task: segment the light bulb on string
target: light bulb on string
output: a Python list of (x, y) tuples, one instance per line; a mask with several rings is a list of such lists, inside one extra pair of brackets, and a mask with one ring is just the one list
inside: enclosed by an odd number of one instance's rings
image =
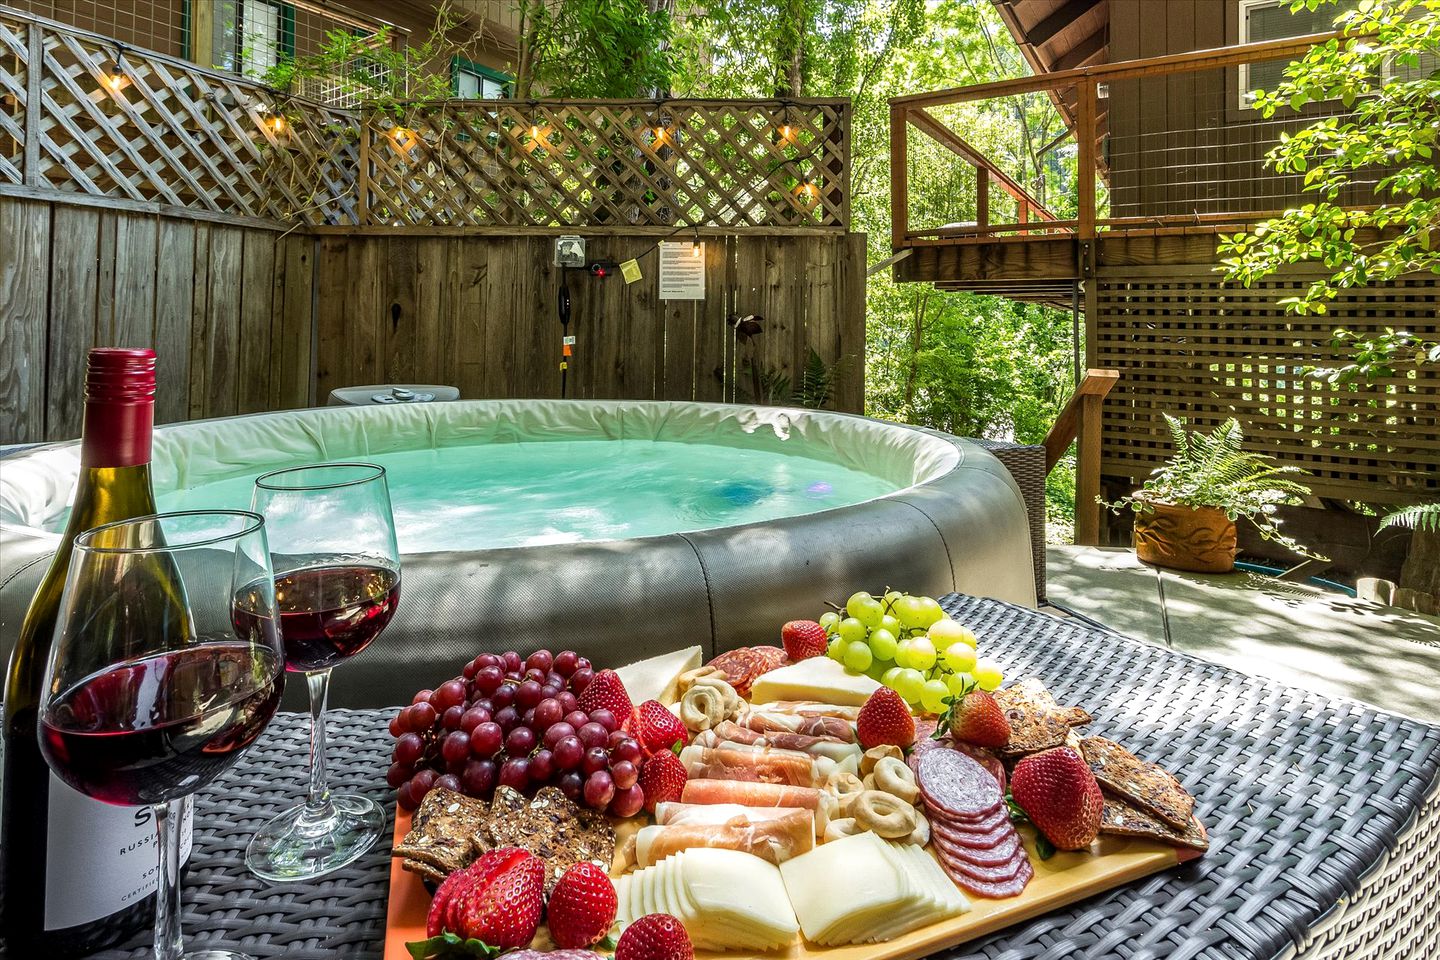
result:
[(692, 240), (691, 254), (692, 258), (698, 259), (702, 253), (702, 246), (698, 229), (696, 225), (694, 236)]
[(107, 62), (103, 69), (102, 83), (111, 93), (120, 92), (128, 83), (123, 63), (123, 49), (117, 46), (115, 57)]

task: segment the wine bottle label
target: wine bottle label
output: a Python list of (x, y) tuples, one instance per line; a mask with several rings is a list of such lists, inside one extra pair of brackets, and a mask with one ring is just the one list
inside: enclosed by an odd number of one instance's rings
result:
[[(149, 806), (123, 807), (98, 802), (70, 788), (51, 773), (49, 800), (45, 911), (45, 929), (60, 929), (96, 921), (144, 901), (158, 886), (159, 850), (153, 812)], [(181, 864), (189, 860), (193, 836), (193, 801), (185, 800), (181, 820)]]

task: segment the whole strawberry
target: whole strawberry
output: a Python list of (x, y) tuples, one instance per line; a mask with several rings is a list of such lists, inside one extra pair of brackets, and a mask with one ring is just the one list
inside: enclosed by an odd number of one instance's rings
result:
[[(463, 899), (460, 908), (460, 933), (467, 938), (478, 939), (501, 950), (525, 946), (533, 939), (540, 922), (544, 903), (543, 898), (544, 866), (540, 858), (518, 847), (508, 847), (489, 852), (480, 859), (493, 858), (496, 868), (486, 882), (478, 882)], [(488, 872), (482, 867), (481, 874)]]
[(637, 708), (632, 732), (647, 755), (668, 751), (676, 744), (684, 744), (688, 739), (688, 732), (682, 721), (668, 708), (656, 700), (646, 700)]
[(617, 893), (606, 871), (591, 862), (580, 862), (566, 870), (553, 889), (547, 906), (547, 924), (552, 938), (556, 945), (564, 949), (584, 949), (603, 939), (615, 919), (618, 909)]
[(998, 703), (989, 692), (972, 688), (962, 699), (952, 704), (948, 713), (950, 734), (954, 739), (987, 748), (1002, 748), (1008, 744), (1011, 732), (1010, 725)]
[(685, 766), (675, 754), (665, 751), (653, 755), (643, 761), (637, 781), (644, 795), (644, 808), (653, 814), (657, 803), (680, 800), (687, 778)]
[(623, 724), (630, 720), (634, 713), (634, 706), (618, 674), (614, 670), (606, 669), (596, 673), (577, 699), (578, 709), (588, 713), (598, 709), (608, 709)]
[(443, 933), (447, 930), (446, 918), (451, 902), (469, 890), (474, 875), (472, 866), (451, 873), (438, 887), (433, 897), (427, 917), (426, 937), (434, 937)]
[(824, 655), (828, 646), (828, 639), (824, 629), (818, 622), (809, 620), (788, 621), (781, 629), (782, 644), (789, 659), (793, 662)]
[(914, 743), (916, 732), (914, 719), (904, 699), (893, 690), (883, 687), (874, 692), (860, 709), (856, 722), (857, 736), (861, 747), (867, 750), (876, 746), (888, 744), (906, 748)]
[(694, 960), (694, 949), (688, 934), (679, 920), (672, 915), (656, 913), (642, 916), (625, 928), (617, 943), (613, 960)]
[(1011, 796), (1033, 823), (1059, 850), (1087, 849), (1099, 833), (1104, 800), (1099, 786), (1085, 761), (1070, 747), (1057, 747), (1024, 758), (1015, 765), (1010, 777)]

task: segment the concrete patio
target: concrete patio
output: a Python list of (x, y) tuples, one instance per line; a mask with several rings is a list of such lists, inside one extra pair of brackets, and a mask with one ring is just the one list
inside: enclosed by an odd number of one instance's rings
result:
[(1440, 722), (1440, 620), (1401, 609), (1361, 601), (1307, 585), (1282, 582), (1256, 574), (1201, 575), (1162, 570), (1140, 563), (1129, 549), (1051, 545), (1047, 550), (1049, 602), (1122, 634), (1323, 694), (1345, 696), (1379, 708), (1430, 722)]

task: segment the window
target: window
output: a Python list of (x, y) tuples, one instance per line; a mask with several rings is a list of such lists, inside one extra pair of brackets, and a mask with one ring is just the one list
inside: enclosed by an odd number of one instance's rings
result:
[(509, 96), (509, 88), (512, 78), (500, 72), (474, 63), (461, 57), (454, 57), (452, 61), (451, 71), (452, 91), (456, 97), (467, 99), (500, 99)]
[(294, 7), (278, 0), (220, 0), (216, 5), (214, 56), (217, 66), (235, 72), (250, 75), (262, 74), (285, 57), (294, 55)]
[[(1337, 4), (1322, 4), (1315, 10), (1290, 11), (1290, 0), (1239, 0), (1239, 42), (1243, 44), (1329, 32), (1335, 29), (1335, 18), (1346, 9), (1353, 9), (1358, 0), (1342, 0)], [(1272, 90), (1281, 82), (1288, 58), (1239, 66), (1241, 108), (1248, 107), (1248, 92), (1258, 89)], [(1440, 66), (1440, 59), (1432, 55), (1421, 55), (1418, 67), (1389, 65), (1384, 72), (1385, 78), (1417, 79), (1428, 75)], [(1421, 11), (1417, 6), (1412, 15), (1418, 16)]]
[[(1313, 11), (1305, 9), (1291, 13), (1290, 0), (1239, 0), (1239, 40), (1240, 44), (1290, 38), (1334, 30), (1334, 18), (1346, 7), (1354, 3), (1323, 4)], [(1239, 66), (1241, 107), (1249, 106), (1248, 92), (1258, 89), (1272, 90), (1282, 81), (1284, 70), (1291, 60), (1287, 58)]]

